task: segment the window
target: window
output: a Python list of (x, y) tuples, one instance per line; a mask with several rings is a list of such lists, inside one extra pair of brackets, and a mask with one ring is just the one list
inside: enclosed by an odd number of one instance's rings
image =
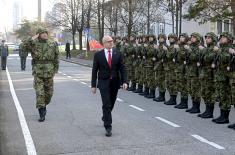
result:
[(159, 32), (160, 34), (164, 34), (165, 32), (164, 28), (164, 24), (162, 23), (160, 23), (159, 26)]
[(223, 21), (219, 20), (217, 22), (217, 33), (220, 34), (222, 33), (222, 22)]
[(229, 20), (224, 20), (224, 31), (229, 32)]

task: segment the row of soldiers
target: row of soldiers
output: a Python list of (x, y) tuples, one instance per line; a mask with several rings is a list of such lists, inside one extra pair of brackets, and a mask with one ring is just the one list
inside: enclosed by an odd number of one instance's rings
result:
[[(233, 43), (234, 38), (229, 32), (223, 32), (219, 37), (211, 31), (205, 35), (205, 45), (201, 35), (196, 32), (189, 35), (185, 33), (180, 34), (179, 37), (175, 34), (169, 34), (167, 37), (164, 33), (157, 36), (153, 35), (149, 35), (139, 36), (131, 35), (129, 39), (126, 37), (122, 38), (116, 37), (115, 42), (116, 48), (122, 52), (123, 56), (123, 60), (126, 66), (128, 74), (128, 79), (131, 84), (128, 90), (151, 99), (157, 102), (163, 102), (167, 105), (175, 105), (175, 108), (182, 109), (188, 109), (185, 111), (194, 114), (199, 113), (197, 117), (206, 118), (213, 118), (214, 105), (218, 99), (220, 105), (220, 116), (212, 120), (214, 123), (221, 124), (229, 123), (229, 115), (232, 103), (235, 103), (235, 47)], [(201, 97), (206, 105), (205, 111), (201, 114), (200, 107)], [(192, 107), (188, 108), (188, 95), (190, 95), (192, 99)], [(165, 99), (165, 93), (168, 89), (171, 98), (167, 101)], [(179, 91), (181, 94), (181, 100), (179, 104), (177, 104), (176, 99)], [(155, 91), (158, 86), (159, 92), (159, 96), (155, 97)], [(235, 129), (235, 124), (230, 124), (229, 128)], [(168, 38), (169, 45), (166, 43)]]

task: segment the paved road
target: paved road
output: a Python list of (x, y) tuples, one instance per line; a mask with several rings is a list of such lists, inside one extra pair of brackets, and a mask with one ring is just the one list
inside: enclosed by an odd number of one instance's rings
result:
[[(67, 62), (61, 61), (59, 73), (55, 76), (55, 89), (53, 98), (51, 103), (48, 107), (48, 114), (44, 123), (37, 123), (38, 113), (35, 107), (35, 93), (32, 86), (33, 79), (31, 73), (31, 61), (28, 57), (26, 71), (20, 71), (19, 58), (15, 55), (10, 55), (8, 62), (8, 69), (17, 98), (19, 102), (13, 100), (8, 81), (7, 72), (0, 72), (1, 83), (0, 96), (0, 154), (7, 155), (26, 155), (28, 151), (32, 151), (31, 154), (46, 155), (123, 155), (196, 155), (200, 154), (204, 155), (235, 155), (235, 131), (228, 129), (226, 125), (218, 125), (211, 122), (211, 120), (203, 120), (195, 115), (188, 114), (182, 110), (178, 110), (172, 107), (146, 99), (136, 94), (121, 90), (119, 93), (115, 108), (113, 112), (113, 136), (109, 138), (105, 136), (105, 131), (102, 125), (101, 116), (101, 100), (99, 94), (92, 95), (89, 88), (90, 82), (91, 68)], [(235, 122), (235, 111), (232, 107), (230, 118), (230, 122)], [(219, 115), (218, 105), (216, 105), (215, 116)], [(22, 107), (24, 116), (20, 111)], [(18, 113), (15, 105), (18, 105)], [(204, 111), (204, 104), (201, 111)], [(26, 121), (24, 125), (24, 117)]]

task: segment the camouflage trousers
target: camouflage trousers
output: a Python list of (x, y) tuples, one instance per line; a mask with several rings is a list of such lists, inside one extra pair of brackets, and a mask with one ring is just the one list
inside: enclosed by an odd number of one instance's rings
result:
[(231, 89), (228, 77), (227, 76), (227, 80), (223, 81), (217, 81), (215, 82), (215, 86), (219, 94), (220, 98), (220, 109), (225, 110), (230, 110), (231, 108)]
[(231, 93), (232, 103), (235, 107), (235, 77), (231, 77), (230, 80)]
[(212, 79), (205, 77), (201, 80), (202, 82), (201, 93), (201, 97), (203, 98), (206, 105), (208, 105), (213, 106), (215, 103), (216, 96), (215, 89), (215, 84), (213, 80), (214, 79)]
[(134, 66), (129, 64), (127, 67), (127, 76), (128, 74), (127, 78), (128, 76), (128, 81), (135, 82), (136, 82), (135, 75), (135, 67)]
[(36, 108), (39, 108), (44, 107), (50, 103), (53, 93), (53, 77), (51, 78), (42, 78), (35, 76), (34, 77), (34, 88), (36, 92)]
[(166, 86), (168, 90), (170, 95), (177, 95), (178, 91), (177, 93), (177, 86), (176, 81), (177, 83), (176, 76), (176, 72), (175, 74), (174, 70), (167, 70), (169, 71), (165, 71), (166, 75)]
[(151, 89), (155, 89), (154, 90), (156, 89), (156, 85), (155, 80), (154, 81), (155, 75), (153, 69), (153, 67), (146, 67), (146, 78), (147, 84), (145, 85)]
[(166, 88), (165, 74), (164, 70), (158, 70), (156, 71), (155, 72), (155, 81), (156, 87), (160, 88), (159, 89), (159, 92), (165, 92)]
[(178, 92), (181, 92), (181, 97), (186, 99), (187, 97), (188, 99), (188, 93), (187, 84), (187, 80), (186, 75), (181, 72), (176, 72), (176, 84)]
[(200, 102), (201, 98), (201, 85), (199, 77), (194, 76), (192, 77), (188, 77), (187, 86), (188, 92), (191, 96), (193, 101), (198, 102)]
[(135, 74), (136, 82), (141, 85), (143, 85), (143, 79), (141, 78), (142, 74), (143, 67), (140, 65), (136, 67)]

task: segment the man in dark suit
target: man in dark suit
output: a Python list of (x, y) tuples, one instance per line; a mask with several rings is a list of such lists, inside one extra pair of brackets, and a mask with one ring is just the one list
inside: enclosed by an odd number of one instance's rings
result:
[[(93, 61), (92, 76), (91, 85), (92, 93), (95, 94), (97, 86), (99, 88), (102, 100), (103, 106), (102, 105), (103, 114), (102, 121), (103, 119), (105, 130), (106, 128), (106, 136), (109, 137), (112, 135), (112, 115), (111, 113), (113, 109), (117, 96), (118, 90), (122, 84), (124, 90), (128, 89), (127, 88), (127, 82), (125, 66), (124, 66), (122, 58), (121, 53), (114, 48), (113, 47), (113, 39), (109, 36), (104, 36), (102, 40), (104, 48), (104, 49), (95, 53)], [(97, 77), (98, 79), (98, 85), (97, 82)], [(98, 78), (97, 76), (98, 73)]]

